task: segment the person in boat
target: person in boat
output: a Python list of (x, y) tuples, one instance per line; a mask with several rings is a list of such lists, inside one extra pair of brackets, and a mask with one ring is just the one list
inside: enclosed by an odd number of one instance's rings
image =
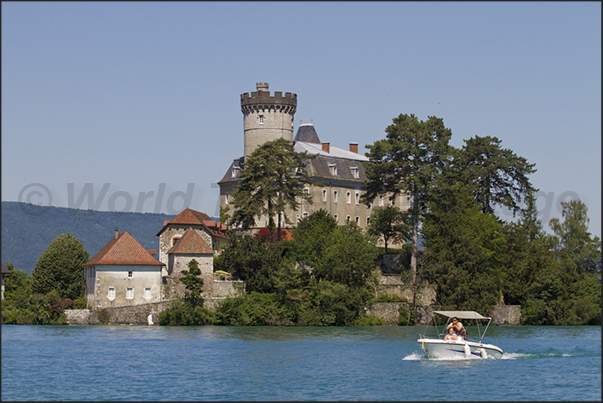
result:
[(466, 331), (463, 325), (458, 319), (457, 317), (452, 317), (452, 322), (448, 325), (446, 329), (453, 329), (454, 333), (457, 335), (457, 339), (459, 337), (466, 338)]
[(449, 328), (449, 332), (446, 336), (444, 340), (457, 340), (457, 336), (453, 328), (451, 327)]

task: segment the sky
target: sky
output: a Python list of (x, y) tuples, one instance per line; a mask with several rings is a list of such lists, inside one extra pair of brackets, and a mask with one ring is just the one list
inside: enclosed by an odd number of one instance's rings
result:
[[(414, 114), (421, 120), (437, 115), (453, 133), (451, 144), (459, 148), (473, 136), (496, 136), (504, 147), (536, 164), (537, 172), (529, 177), (538, 191), (537, 207), (546, 229), (549, 219), (561, 217), (561, 202), (580, 198), (587, 206), (591, 232), (601, 238), (601, 4), (597, 2), (77, 2), (2, 2), (2, 51), (1, 200), (74, 208), (178, 214), (185, 206), (218, 217), (219, 182), (234, 159), (243, 156), (243, 121), (239, 94), (255, 91), (257, 82), (269, 82), (270, 90), (296, 93), (298, 101), (294, 127), (312, 121), (321, 140), (346, 150), (350, 142), (358, 142), (361, 154), (375, 141), (385, 138), (385, 129), (399, 114)], [(501, 218), (512, 219), (510, 213), (498, 209)]]

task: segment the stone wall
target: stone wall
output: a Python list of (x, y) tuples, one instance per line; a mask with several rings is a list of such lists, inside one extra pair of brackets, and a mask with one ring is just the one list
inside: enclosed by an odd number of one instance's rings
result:
[[(387, 302), (385, 303), (375, 303), (371, 309), (367, 311), (367, 314), (376, 316), (384, 320), (384, 325), (393, 326), (398, 325), (400, 316), (400, 310), (403, 306), (406, 310), (410, 308), (411, 304), (406, 302)], [(430, 306), (417, 306), (415, 314), (415, 325), (426, 325), (433, 322), (433, 308)]]
[[(404, 282), (401, 275), (397, 274), (387, 274), (379, 273), (379, 286), (377, 290), (377, 296), (383, 295), (392, 296), (397, 295), (400, 302), (412, 302), (413, 296), (412, 287)], [(420, 306), (428, 306), (435, 303), (436, 296), (435, 287), (431, 285), (420, 285), (416, 297), (416, 304)]]
[[(383, 319), (385, 325), (398, 325), (400, 315), (399, 312), (401, 307), (409, 308), (411, 303), (405, 302), (385, 302), (383, 303), (375, 303), (372, 309), (368, 310), (366, 314), (374, 315)], [(496, 305), (492, 317), (492, 325), (520, 325), (520, 318), (521, 316), (520, 305)], [(433, 323), (433, 305), (417, 305), (415, 315), (415, 325), (427, 325)]]
[(244, 293), (244, 289), (245, 284), (243, 281), (221, 280), (213, 280), (213, 286), (212, 295), (215, 297), (233, 297), (241, 295)]
[[(158, 324), (158, 315), (166, 309), (170, 305), (171, 301), (163, 301), (161, 302), (144, 304), (133, 306), (111, 307), (105, 309), (109, 315), (109, 324), (142, 324), (147, 325), (148, 315), (152, 314), (153, 321)], [(93, 325), (100, 324), (98, 317), (102, 309), (96, 310), (65, 310), (68, 325)]]
[[(109, 324), (115, 325), (119, 324), (148, 325), (148, 317), (151, 313), (154, 324), (158, 326), (158, 315), (170, 306), (173, 301), (163, 301), (158, 303), (153, 303), (134, 306), (113, 307), (105, 309), (109, 315)], [(66, 318), (69, 325), (100, 325), (98, 317), (101, 310), (72, 309), (65, 311)], [(204, 299), (204, 306), (211, 310), (215, 309), (224, 299), (224, 297), (213, 297)]]
[(521, 313), (521, 305), (496, 305), (493, 312), (492, 317), (493, 318), (492, 323), (494, 325), (520, 325)]

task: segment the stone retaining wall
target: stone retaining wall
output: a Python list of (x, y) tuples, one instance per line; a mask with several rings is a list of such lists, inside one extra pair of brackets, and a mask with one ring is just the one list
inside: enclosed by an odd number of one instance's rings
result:
[[(400, 316), (399, 311), (402, 306), (409, 310), (410, 304), (406, 302), (385, 302), (383, 303), (375, 303), (372, 309), (368, 310), (366, 314), (374, 315), (384, 320), (384, 325), (398, 325)], [(521, 305), (496, 305), (492, 317), (492, 325), (520, 325)], [(415, 325), (428, 325), (433, 323), (433, 306), (426, 305), (417, 306), (415, 314)]]
[[(367, 314), (376, 316), (384, 320), (384, 325), (393, 326), (398, 325), (400, 316), (400, 308), (410, 309), (411, 304), (406, 302), (389, 302), (387, 303), (375, 303), (371, 309), (367, 311)], [(432, 323), (433, 319), (433, 308), (430, 306), (417, 306), (415, 314), (415, 325), (426, 325)]]
[[(386, 295), (390, 296), (397, 295), (400, 302), (407, 302), (411, 303), (413, 298), (412, 287), (404, 282), (401, 275), (397, 274), (387, 274), (379, 273), (379, 286), (377, 290), (377, 296), (382, 295)], [(435, 303), (436, 297), (435, 287), (431, 285), (420, 285), (416, 297), (416, 304), (420, 306), (428, 306)]]
[(520, 325), (521, 313), (521, 305), (496, 305), (494, 308), (492, 324), (495, 325)]
[[(154, 303), (131, 306), (115, 307), (105, 308), (109, 316), (109, 324), (119, 324), (148, 325), (148, 317), (151, 313), (154, 324), (158, 325), (158, 318), (159, 314), (169, 307), (172, 302), (171, 300)], [(98, 317), (101, 310), (71, 309), (73, 310), (65, 310), (68, 325), (96, 325), (100, 324)], [(224, 297), (204, 298), (204, 306), (211, 310), (217, 307)]]

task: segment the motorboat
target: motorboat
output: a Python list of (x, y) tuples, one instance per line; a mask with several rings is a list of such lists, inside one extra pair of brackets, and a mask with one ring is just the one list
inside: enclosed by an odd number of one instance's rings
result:
[[(438, 338), (426, 337), (424, 333), (419, 335), (418, 343), (421, 343), (422, 351), (430, 357), (463, 359), (474, 358), (487, 358), (500, 359), (503, 354), (502, 349), (494, 345), (481, 343), (492, 320), (490, 317), (485, 317), (474, 311), (434, 311), (434, 314), (442, 315), (448, 318), (443, 333), (438, 333)], [(447, 337), (446, 328), (453, 317), (463, 320), (476, 320), (479, 340), (474, 340), (458, 335), (454, 337)], [(479, 326), (480, 321), (488, 320), (485, 330), (480, 335)]]

